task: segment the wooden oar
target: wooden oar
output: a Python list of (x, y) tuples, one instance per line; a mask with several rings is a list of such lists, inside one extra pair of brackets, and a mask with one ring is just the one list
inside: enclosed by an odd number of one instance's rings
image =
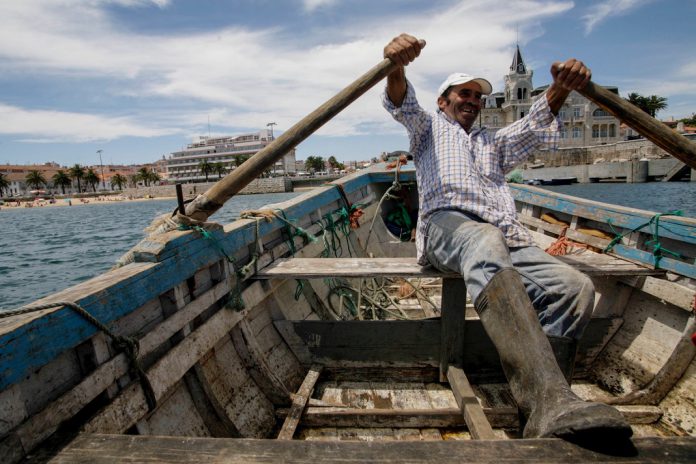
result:
[(578, 91), (583, 95), (633, 128), (646, 138), (693, 169), (696, 169), (696, 144), (673, 130), (624, 99), (602, 87), (593, 83), (589, 82), (585, 88)]
[(270, 167), (290, 150), (296, 146), (351, 103), (398, 67), (390, 59), (385, 59), (336, 95), (301, 120), (263, 149), (257, 153), (186, 206), (186, 216), (199, 221), (204, 221), (221, 207), (230, 198), (241, 190)]

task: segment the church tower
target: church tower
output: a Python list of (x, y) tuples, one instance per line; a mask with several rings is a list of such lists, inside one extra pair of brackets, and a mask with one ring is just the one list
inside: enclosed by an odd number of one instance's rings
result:
[(533, 71), (527, 67), (522, 57), (518, 44), (508, 74), (504, 77), (505, 85), (505, 101), (503, 108), (505, 115), (506, 123), (509, 124), (523, 117), (527, 114), (532, 103), (532, 92), (533, 88), (532, 81)]

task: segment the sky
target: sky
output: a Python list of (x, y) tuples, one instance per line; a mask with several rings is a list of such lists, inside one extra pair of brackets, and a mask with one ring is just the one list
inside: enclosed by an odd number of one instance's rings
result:
[[(572, 57), (582, 60), (592, 69), (597, 84), (617, 86), (625, 98), (629, 92), (667, 97), (669, 107), (657, 114), (662, 119), (687, 117), (696, 112), (696, 26), (696, 0), (599, 0), (595, 1), (507, 0), (0, 0), (0, 164), (37, 164), (46, 163), (98, 165), (100, 149), (104, 164), (143, 164), (163, 158), (201, 136), (236, 135), (265, 129), (272, 121), (276, 137), (380, 61), (385, 43), (403, 31), (427, 41), (420, 57), (407, 67), (407, 76), (414, 85), (423, 108), (435, 110), (436, 89), (449, 72), (462, 71), (488, 78), (499, 92), (518, 43), (528, 67), (534, 69), (534, 87), (550, 83), (550, 63)], [(365, 160), (385, 152), (409, 148), (405, 130), (384, 111), (379, 100), (384, 86), (381, 82), (298, 146), (296, 158), (336, 156), (340, 161)]]

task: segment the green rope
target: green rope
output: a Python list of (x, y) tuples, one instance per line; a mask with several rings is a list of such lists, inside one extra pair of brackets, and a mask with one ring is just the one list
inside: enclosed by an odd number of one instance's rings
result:
[(230, 296), (225, 306), (236, 311), (240, 311), (245, 308), (245, 304), (241, 294), (241, 282), (244, 277), (237, 265), (236, 260), (226, 252), (224, 248), (218, 240), (207, 230), (197, 225), (188, 226), (188, 225), (181, 224), (178, 228), (180, 230), (192, 230), (199, 233), (204, 239), (210, 241), (215, 248), (222, 254), (231, 265), (236, 275), (236, 282), (234, 290), (230, 292)]
[(619, 243), (625, 236), (642, 229), (646, 227), (650, 227), (651, 239), (645, 242), (646, 246), (652, 247), (652, 253), (654, 261), (654, 267), (659, 269), (659, 264), (665, 253), (677, 258), (682, 258), (682, 254), (671, 251), (663, 247), (660, 241), (659, 233), (659, 229), (662, 228), (671, 232), (668, 228), (659, 223), (661, 217), (666, 216), (683, 216), (683, 211), (679, 210), (674, 210), (663, 213), (659, 213), (652, 216), (650, 220), (628, 231), (621, 234), (614, 229), (611, 218), (607, 218), (607, 222), (615, 236), (603, 251), (606, 253), (611, 251), (615, 245)]
[(71, 309), (77, 313), (90, 323), (107, 335), (112, 341), (114, 348), (118, 351), (123, 351), (129, 362), (129, 372), (131, 376), (140, 382), (148, 407), (149, 411), (153, 411), (157, 405), (156, 396), (152, 386), (138, 358), (139, 350), (139, 343), (137, 339), (131, 337), (121, 336), (114, 333), (103, 323), (97, 319), (83, 307), (73, 302), (62, 301), (33, 306), (26, 306), (16, 309), (4, 311), (0, 311), (0, 318), (4, 318), (24, 314), (35, 312), (58, 307), (66, 307)]

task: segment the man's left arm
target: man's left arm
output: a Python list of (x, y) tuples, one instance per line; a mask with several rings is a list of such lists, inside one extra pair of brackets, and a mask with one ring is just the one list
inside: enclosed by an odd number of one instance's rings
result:
[(533, 104), (528, 115), (512, 124), (498, 131), (495, 136), (495, 143), (500, 167), (503, 172), (508, 172), (531, 155), (535, 149), (543, 145), (552, 149), (556, 148), (560, 135), (560, 123), (556, 116), (570, 93), (574, 90), (583, 89), (591, 77), (591, 72), (581, 61), (570, 59), (563, 63), (557, 62), (551, 66), (551, 74), (553, 82), (543, 97)]

